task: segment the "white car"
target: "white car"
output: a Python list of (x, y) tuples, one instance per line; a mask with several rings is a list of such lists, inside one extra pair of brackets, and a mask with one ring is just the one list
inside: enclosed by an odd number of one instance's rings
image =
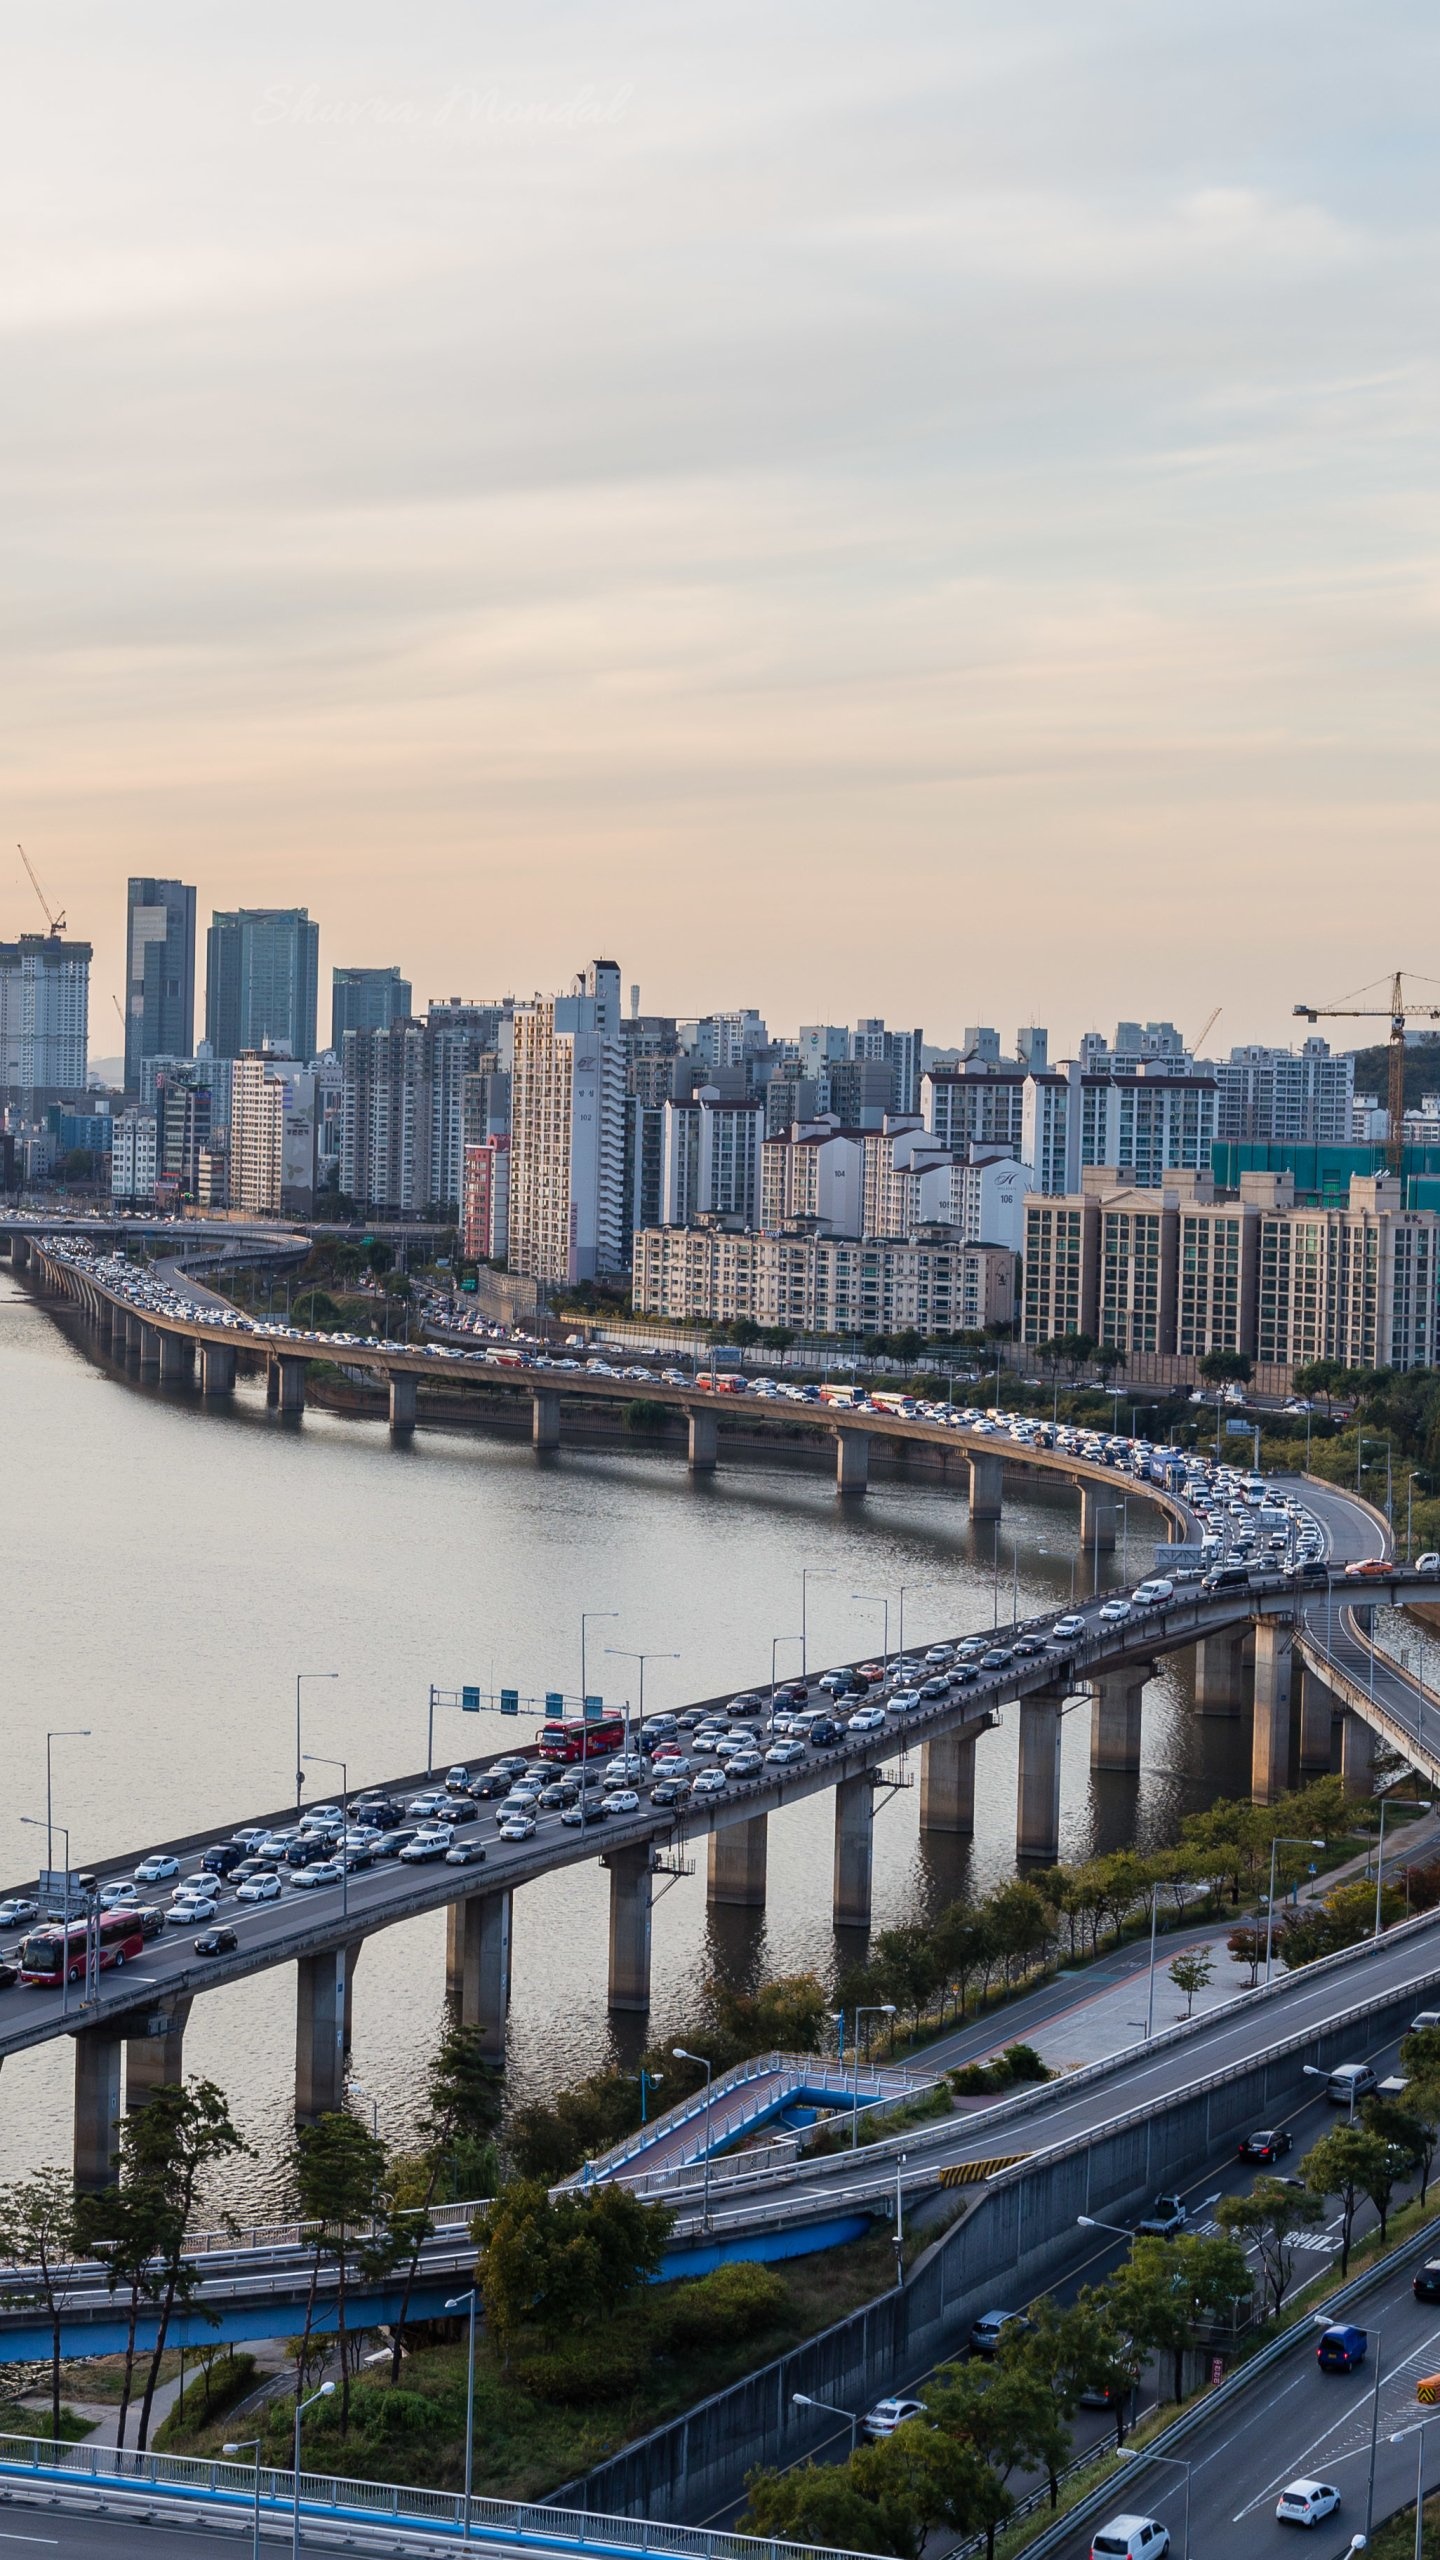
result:
[(503, 1811), (496, 1831), (498, 1838), (507, 1841), (520, 1841), (532, 1837), (536, 1829), (535, 1814), (526, 1807)]
[(870, 2441), (882, 2441), (892, 2435), (899, 2426), (926, 2413), (926, 2404), (920, 2399), (903, 2397), (891, 2397), (880, 2400), (861, 2420), (861, 2431)]
[(765, 1764), (782, 1766), (804, 1761), (807, 1757), (805, 1744), (798, 1738), (791, 1736), (777, 1741), (770, 1746), (764, 1755)]
[(1167, 2529), (1155, 2519), (1131, 2513), (1122, 2513), (1110, 2519), (1094, 2533), (1090, 2548), (1090, 2560), (1165, 2560), (1170, 2548), (1170, 2537)]
[(1331, 2484), (1310, 2478), (1301, 2478), (1289, 2484), (1280, 2492), (1276, 2509), (1277, 2520), (1313, 2528), (1316, 2524), (1337, 2512), (1341, 2503), (1340, 2492)]
[(607, 1816), (627, 1815), (640, 1810), (640, 1799), (636, 1790), (628, 1786), (607, 1789), (603, 1799), (603, 1808)]
[(339, 1860), (327, 1860), (318, 1862), (298, 1870), (293, 1878), (294, 1885), (301, 1889), (315, 1889), (342, 1882), (343, 1870)]
[(892, 1692), (889, 1702), (891, 1711), (905, 1713), (917, 1709), (923, 1704), (919, 1691), (909, 1687), (901, 1687)]
[(156, 1853), (150, 1856), (136, 1866), (135, 1879), (137, 1883), (150, 1884), (168, 1880), (180, 1874), (180, 1862), (178, 1857)]
[(885, 1711), (878, 1706), (867, 1705), (861, 1707), (847, 1719), (847, 1730), (856, 1733), (868, 1733), (883, 1730), (885, 1723)]
[(760, 1774), (765, 1763), (759, 1750), (752, 1748), (738, 1751), (724, 1763), (727, 1775), (733, 1778), (747, 1778)]
[(653, 1756), (652, 1775), (656, 1778), (675, 1778), (691, 1775), (693, 1763), (686, 1754), (677, 1749), (658, 1752)]
[(1126, 1621), (1133, 1613), (1132, 1603), (1128, 1598), (1118, 1597), (1104, 1603), (1098, 1613), (1100, 1620), (1107, 1623), (1117, 1624)]
[(693, 1781), (691, 1789), (692, 1799), (702, 1799), (724, 1792), (727, 1782), (725, 1771), (717, 1768), (701, 1770)]
[(1067, 1613), (1057, 1619), (1050, 1630), (1048, 1640), (1069, 1642), (1082, 1637), (1085, 1631), (1084, 1617), (1074, 1613)]
[(1137, 1586), (1132, 1596), (1135, 1602), (1141, 1605), (1157, 1604), (1173, 1597), (1174, 1585), (1168, 1578), (1157, 1576), (1146, 1579)]
[(1415, 1569), (1419, 1573), (1440, 1577), (1440, 1552), (1426, 1551), (1416, 1558)]
[(126, 1907), (135, 1900), (135, 1887), (133, 1879), (119, 1879), (102, 1887), (98, 1896), (99, 1907), (104, 1910)]
[(269, 1874), (254, 1877), (242, 1882), (236, 1889), (236, 1902), (257, 1903), (267, 1902), (280, 1898), (281, 1888), (278, 1876)]
[(172, 1902), (166, 1916), (168, 1924), (184, 1925), (193, 1922), (212, 1919), (217, 1915), (217, 1904), (213, 1898), (199, 1894), (184, 1896)]

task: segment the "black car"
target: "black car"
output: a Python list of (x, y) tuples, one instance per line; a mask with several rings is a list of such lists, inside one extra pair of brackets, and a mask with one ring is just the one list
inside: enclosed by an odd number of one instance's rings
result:
[(237, 1950), (239, 1941), (236, 1931), (229, 1927), (219, 1927), (204, 1932), (193, 1941), (194, 1951), (202, 1957), (215, 1957)]
[(1003, 1647), (991, 1647), (981, 1657), (980, 1668), (984, 1670), (998, 1670), (1009, 1666), (1012, 1656), (1010, 1649)]
[(137, 1906), (137, 1914), (143, 1938), (148, 1942), (161, 1936), (167, 1924), (167, 1914), (163, 1906), (149, 1905)]
[(686, 1778), (661, 1779), (651, 1790), (650, 1797), (651, 1803), (662, 1808), (673, 1808), (683, 1803), (688, 1797), (691, 1783)]
[(1038, 1636), (1025, 1635), (1018, 1638), (1014, 1644), (1013, 1651), (1016, 1658), (1038, 1656), (1046, 1650), (1046, 1640)]
[(1423, 2263), (1412, 2278), (1412, 2293), (1416, 2299), (1429, 2301), (1440, 2300), (1440, 2260), (1432, 2259)]
[(837, 1720), (830, 1717), (819, 1717), (809, 1728), (808, 1739), (812, 1745), (824, 1748), (833, 1747), (844, 1739), (845, 1727)]
[(0, 1960), (0, 1990), (11, 1987), (19, 1980), (19, 1968), (8, 1961)]
[(483, 1801), (508, 1794), (510, 1778), (493, 1770), (487, 1770), (473, 1780), (469, 1791), (472, 1799)]
[(564, 1780), (554, 1780), (542, 1788), (538, 1801), (539, 1805), (546, 1809), (560, 1809), (575, 1799), (573, 1791)]
[(240, 1842), (230, 1841), (215, 1844), (206, 1850), (201, 1857), (200, 1865), (203, 1870), (217, 1876), (229, 1875), (246, 1857), (246, 1846)]
[(415, 1838), (418, 1825), (401, 1825), (386, 1832), (372, 1845), (372, 1856), (378, 1859), (394, 1857)]
[(284, 1850), (284, 1863), (293, 1868), (305, 1867), (331, 1857), (334, 1845), (328, 1840), (313, 1836), (294, 1838)]
[(1269, 2163), (1288, 2153), (1292, 2146), (1292, 2136), (1282, 2129), (1261, 2129), (1245, 2137), (1238, 2146), (1238, 2157), (1242, 2160)]
[(947, 1697), (949, 1692), (949, 1682), (947, 1678), (936, 1676), (923, 1682), (919, 1691), (921, 1699), (927, 1701), (939, 1701)]
[(561, 1816), (562, 1823), (570, 1827), (585, 1827), (605, 1821), (605, 1811), (603, 1801), (595, 1796), (581, 1799)]
[(951, 1676), (955, 1685), (970, 1685), (976, 1682), (978, 1675), (977, 1667), (972, 1661), (957, 1664)]
[(350, 1818), (354, 1824), (379, 1829), (388, 1828), (400, 1820), (402, 1808), (391, 1799), (384, 1796), (363, 1795), (354, 1800), (350, 1808)]
[(468, 1798), (456, 1795), (452, 1797), (443, 1815), (434, 1817), (453, 1826), (469, 1824), (477, 1818), (475, 1805)]

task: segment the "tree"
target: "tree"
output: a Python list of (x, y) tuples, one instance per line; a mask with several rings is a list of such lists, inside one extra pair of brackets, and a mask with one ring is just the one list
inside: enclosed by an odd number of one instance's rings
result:
[(1215, 1969), (1214, 1959), (1199, 1948), (1178, 1954), (1167, 1969), (1169, 1978), (1187, 2001), (1186, 2019), (1192, 2016), (1194, 1999), (1212, 1980)]
[(1252, 2293), (1252, 2281), (1242, 2248), (1231, 2239), (1182, 2235), (1172, 2242), (1141, 2235), (1132, 2242), (1130, 2256), (1108, 2279), (1103, 2291), (1118, 2327), (1133, 2340), (1158, 2352), (1169, 2351), (1174, 2357), (1174, 2398), (1183, 2397), (1183, 2359), (1201, 2323), (1228, 2318)]
[(669, 2209), (645, 2204), (619, 2182), (607, 2182), (583, 2195), (569, 2190), (553, 2198), (542, 2179), (513, 2180), (483, 2215), (476, 2278), (483, 2296), (487, 2324), (507, 2352), (518, 2331), (531, 2325), (548, 2337), (593, 2327), (658, 2272), (673, 2217)]
[(493, 2135), (499, 2120), (503, 2074), (482, 2052), (479, 2030), (450, 2021), (446, 2026), (430, 2066), (426, 2108), (421, 2127), (425, 2146), (418, 2164), (419, 2176), (411, 2176), (409, 2164), (392, 2164), (385, 2201), (391, 2226), (407, 2238), (406, 2269), (399, 2317), (392, 2330), (391, 2384), (399, 2384), (405, 2324), (423, 2242), (431, 2227), (431, 2211), (442, 2175), (463, 2195), (467, 2184), (476, 2193), (462, 2166), (480, 2169), (491, 2179), (494, 2165)]
[(1315, 2142), (1305, 2160), (1302, 2172), (1306, 2189), (1319, 2198), (1335, 2197), (1341, 2208), (1342, 2230), (1341, 2275), (1347, 2275), (1355, 2215), (1362, 2197), (1371, 2194), (1377, 2185), (1387, 2194), (1393, 2179), (1388, 2143), (1361, 2124), (1341, 2124)]
[(312, 2326), (321, 2259), (331, 2257), (337, 2268), (337, 2338), (341, 2362), (340, 2431), (349, 2432), (350, 2382), (346, 2356), (348, 2270), (358, 2229), (375, 2220), (387, 2161), (385, 2144), (347, 2111), (327, 2112), (299, 2130), (292, 2160), (292, 2172), (301, 2218), (317, 2225), (306, 2319), (306, 2335)]
[(961, 2535), (988, 2529), (1005, 2514), (1009, 2501), (990, 2463), (977, 2446), (930, 2423), (929, 2419), (905, 2422), (887, 2439), (858, 2449), (847, 2466), (854, 2485), (886, 2519), (896, 2548), (905, 2525), (909, 2525), (917, 2558), (929, 2534), (942, 2527)]
[(0, 2256), (6, 2264), (31, 2270), (23, 2286), (15, 2286), (5, 2297), (13, 2305), (35, 2297), (42, 2303), (51, 2329), (52, 2438), (59, 2440), (61, 2411), (61, 2325), (79, 2246), (77, 2239), (75, 2196), (70, 2174), (57, 2167), (44, 2167), (0, 2189)]
[(1247, 1964), (1250, 1970), (1249, 1988), (1255, 1988), (1258, 1978), (1259, 1966), (1265, 1960), (1267, 1939), (1265, 1928), (1253, 1922), (1245, 1922), (1235, 1929), (1227, 1939), (1227, 1950), (1237, 1961)]
[(1383, 2144), (1387, 2157), (1384, 2165), (1377, 2161), (1372, 2176), (1366, 2180), (1366, 2189), (1378, 2212), (1382, 2243), (1385, 2237), (1395, 2184), (1418, 2169), (1425, 2139), (1421, 2127), (1407, 2105), (1374, 2096), (1363, 2104), (1364, 2128)]
[(105, 2264), (107, 2289), (113, 2298), (126, 2297), (126, 2338), (116, 2436), (117, 2447), (123, 2447), (133, 2387), (138, 2323), (141, 2306), (159, 2299), (167, 2278), (163, 2253), (174, 2238), (167, 2200), (153, 2181), (135, 2179), (97, 2195), (79, 2198), (76, 2207), (76, 2242), (83, 2254), (100, 2256)]
[(1317, 1398), (1323, 1399), (1327, 1415), (1332, 1415), (1334, 1396), (1345, 1375), (1344, 1363), (1325, 1357), (1297, 1367), (1292, 1374), (1292, 1386), (1295, 1394), (1313, 1401)]
[(1253, 1376), (1253, 1362), (1245, 1355), (1235, 1351), (1213, 1350), (1202, 1356), (1198, 1364), (1198, 1373), (1205, 1382), (1218, 1386), (1228, 1383), (1248, 1384)]
[(748, 2503), (739, 2530), (772, 2542), (784, 2541), (863, 2553), (899, 2555), (899, 2560), (912, 2560), (917, 2547), (915, 2519), (907, 2514), (887, 2512), (856, 2488), (850, 2464), (818, 2466), (808, 2462), (783, 2473), (762, 2470), (750, 2474), (746, 2482)]
[(970, 2445), (998, 2474), (998, 2487), (1006, 2495), (995, 2500), (994, 2510), (985, 2520), (988, 2552), (993, 2555), (995, 2532), (1012, 2505), (1005, 2484), (1016, 2465), (1043, 2467), (1053, 2478), (1069, 2447), (1064, 2417), (1042, 2371), (1027, 2369), (1020, 2358), (1004, 2352), (986, 2371), (975, 2364), (942, 2368), (926, 2393), (928, 2416), (943, 2431)]
[(234, 2128), (224, 2094), (214, 2083), (199, 2078), (158, 2087), (144, 2107), (126, 2116), (120, 2125), (121, 2179), (149, 2187), (164, 2201), (160, 2237), (163, 2276), (157, 2332), (144, 2387), (137, 2441), (142, 2452), (147, 2446), (151, 2413), (169, 2328), (177, 2301), (190, 2299), (197, 2279), (185, 2256), (186, 2237), (192, 2225), (197, 2192), (205, 2174), (223, 2159), (251, 2149)]
[(1261, 2177), (1248, 2193), (1222, 2198), (1216, 2209), (1216, 2218), (1224, 2232), (1253, 2244), (1261, 2266), (1263, 2292), (1276, 2317), (1293, 2278), (1300, 2234), (1322, 2221), (1324, 2208), (1320, 2197), (1277, 2177)]

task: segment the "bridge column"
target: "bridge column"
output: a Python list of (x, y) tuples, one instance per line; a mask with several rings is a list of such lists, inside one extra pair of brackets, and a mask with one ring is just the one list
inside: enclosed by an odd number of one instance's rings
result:
[(1134, 1665), (1116, 1673), (1100, 1675), (1093, 1684), (1090, 1760), (1092, 1768), (1137, 1772), (1141, 1765), (1142, 1705), (1145, 1683), (1154, 1676), (1154, 1664)]
[(1017, 1856), (1055, 1861), (1059, 1848), (1060, 1784), (1063, 1693), (1053, 1691), (1034, 1693), (1021, 1699), (1017, 1802)]
[(1002, 1515), (1003, 1459), (997, 1454), (971, 1455), (969, 1459), (970, 1496), (969, 1513), (971, 1525), (1000, 1521)]
[(147, 2105), (160, 2087), (177, 2084), (183, 2079), (183, 2039), (192, 2004), (191, 1997), (181, 1997), (150, 2016), (144, 2023), (152, 2032), (129, 2034), (125, 2040), (125, 2110), (130, 2114)]
[(1348, 1708), (1343, 1712), (1341, 1742), (1341, 1775), (1345, 1795), (1357, 1798), (1371, 1796), (1374, 1791), (1373, 1762), (1376, 1738), (1373, 1731), (1358, 1714)]
[(160, 1378), (162, 1383), (172, 1384), (191, 1383), (194, 1373), (194, 1345), (188, 1337), (163, 1330), (160, 1335)]
[(1222, 1633), (1201, 1640), (1195, 1647), (1195, 1690), (1197, 1711), (1202, 1715), (1230, 1717), (1240, 1715), (1246, 1703), (1245, 1636)]
[(267, 1392), (267, 1401), (274, 1402), (282, 1414), (301, 1414), (305, 1408), (305, 1388), (306, 1362), (302, 1357), (277, 1355), (270, 1362), (270, 1376), (274, 1383), (273, 1397)]
[(869, 1432), (852, 1429), (836, 1429), (836, 1489), (841, 1493), (863, 1495), (868, 1491), (870, 1446)]
[(688, 1466), (692, 1473), (713, 1472), (717, 1466), (718, 1452), (718, 1418), (714, 1411), (706, 1409), (692, 1409), (688, 1415)]
[(11, 1252), (13, 1267), (17, 1272), (25, 1270), (28, 1266), (31, 1258), (31, 1245), (28, 1237), (17, 1233), (12, 1237)]
[(1117, 1502), (1115, 1494), (1107, 1487), (1086, 1481), (1081, 1483), (1081, 1555), (1095, 1557), (1102, 1553), (1113, 1553), (1116, 1544)]
[(1302, 1771), (1329, 1772), (1332, 1756), (1333, 1721), (1339, 1705), (1331, 1691), (1311, 1668), (1302, 1665), (1300, 1676), (1299, 1757)]
[(650, 2006), (652, 1875), (650, 1845), (646, 1843), (611, 1852), (602, 1861), (610, 1873), (609, 1969), (609, 2006), (612, 2011), (645, 2012)]
[(201, 1390), (206, 1397), (226, 1395), (233, 1392), (236, 1380), (236, 1352), (229, 1344), (207, 1344), (201, 1345)]
[(115, 1310), (109, 1298), (100, 1292), (92, 1292), (91, 1312), (100, 1340), (106, 1343), (113, 1338)]
[(392, 1432), (409, 1431), (416, 1425), (418, 1404), (418, 1380), (413, 1373), (392, 1370), (389, 1375), (389, 1426)]
[(560, 1396), (555, 1390), (541, 1390), (535, 1392), (532, 1399), (532, 1445), (538, 1449), (558, 1448), (560, 1441)]
[(766, 1901), (768, 1819), (764, 1813), (712, 1830), (709, 1840), (707, 1897), (710, 1904), (762, 1909)]
[(834, 1840), (832, 1917), (835, 1928), (854, 1927), (868, 1928), (871, 1921), (874, 1799), (870, 1775), (866, 1773), (840, 1782), (834, 1792)]
[(141, 1319), (138, 1324), (138, 1344), (139, 1364), (142, 1371), (158, 1371), (161, 1359), (161, 1338), (159, 1329)]
[(297, 1959), (296, 2115), (303, 2122), (339, 2110), (343, 2102), (344, 2063), (350, 2025), (352, 1977), (361, 1942), (357, 1940), (346, 1946)]
[(81, 2030), (74, 2038), (75, 2066), (74, 2103), (74, 2178), (78, 2191), (97, 2193), (114, 2183), (118, 2152), (118, 2125), (121, 2112), (121, 2038), (103, 2024)]
[(968, 1836), (974, 1830), (975, 1734), (959, 1732), (927, 1741), (921, 1751), (920, 1830)]
[(1293, 1622), (1269, 1616), (1255, 1622), (1254, 1713), (1252, 1751), (1252, 1801), (1268, 1804), (1287, 1789), (1289, 1771)]
[(508, 1890), (467, 1897), (448, 1905), (446, 1983), (459, 2025), (479, 2031), (481, 2053), (488, 2061), (503, 2062), (505, 2058), (506, 2021), (510, 1995), (512, 1897)]

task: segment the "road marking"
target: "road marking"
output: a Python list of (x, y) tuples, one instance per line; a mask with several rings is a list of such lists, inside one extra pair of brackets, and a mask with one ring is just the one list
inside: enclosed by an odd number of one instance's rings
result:
[(0, 2540), (50, 2547), (58, 2547), (57, 2538), (34, 2536), (4, 2531), (0, 2531)]
[[(1308, 2476), (1311, 2469), (1311, 2458), (1321, 2446), (1357, 2422), (1354, 2411), (1348, 2408), (1302, 2450), (1289, 2472), (1279, 2475), (1232, 2520), (1237, 2523), (1265, 2501), (1288, 2478)], [(1426, 2359), (1440, 2337), (1438, 2327), (1382, 2376), (1381, 2389), (1402, 2378), (1410, 2367)], [(1368, 2451), (1368, 2430), (1364, 2443), (1335, 2457), (1336, 2461), (1351, 2458), (1359, 2451)]]

